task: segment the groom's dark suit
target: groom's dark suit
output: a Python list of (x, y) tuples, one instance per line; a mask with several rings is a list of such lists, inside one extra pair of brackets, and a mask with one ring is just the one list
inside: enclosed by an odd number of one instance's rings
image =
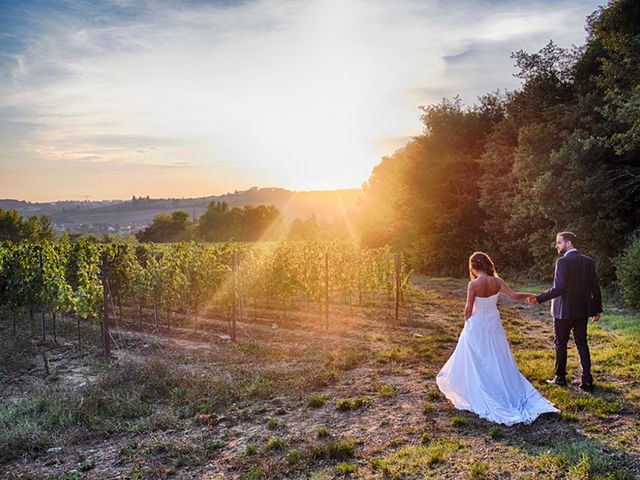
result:
[(552, 299), (551, 312), (554, 318), (556, 358), (555, 372), (556, 378), (563, 380), (566, 378), (567, 346), (571, 330), (573, 330), (574, 340), (579, 353), (582, 367), (582, 383), (586, 385), (592, 385), (590, 354), (587, 342), (587, 324), (588, 318), (602, 312), (601, 293), (593, 260), (574, 249), (556, 260), (554, 280), (552, 288), (536, 297), (538, 304)]

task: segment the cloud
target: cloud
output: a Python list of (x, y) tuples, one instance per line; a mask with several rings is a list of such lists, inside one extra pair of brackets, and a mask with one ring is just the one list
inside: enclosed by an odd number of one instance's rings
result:
[(125, 0), (95, 3), (74, 0), (56, 4), (49, 2), (11, 7), (5, 24), (0, 20), (0, 76), (0, 108), (10, 112), (9, 122), (33, 125), (16, 136), (13, 148), (53, 161), (134, 163), (142, 165), (174, 165), (177, 158), (186, 160), (212, 178), (224, 175), (230, 182), (256, 184), (270, 183), (300, 189), (359, 185), (382, 155), (391, 153), (398, 145), (389, 139), (410, 137), (421, 132), (418, 107), (458, 94), (469, 104), (486, 91), (517, 88), (510, 52), (521, 49), (536, 51), (553, 38), (562, 46), (583, 42), (584, 17), (597, 7), (595, 2), (573, 0), (526, 3), (518, 1), (360, 0), (258, 0), (250, 2), (159, 1), (131, 2)]

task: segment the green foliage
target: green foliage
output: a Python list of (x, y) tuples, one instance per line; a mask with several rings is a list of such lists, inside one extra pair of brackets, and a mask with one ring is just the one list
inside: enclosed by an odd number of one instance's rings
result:
[(636, 311), (640, 311), (640, 238), (638, 238), (629, 245), (615, 261), (617, 278), (624, 302), (628, 306)]
[(66, 471), (64, 475), (64, 480), (81, 480), (82, 476), (80, 472), (76, 470), (69, 470), (71, 471)]
[(314, 395), (308, 399), (307, 405), (311, 408), (321, 408), (325, 403), (327, 399), (328, 398), (324, 395)]
[(434, 409), (433, 403), (425, 402), (422, 404), (422, 413), (426, 416), (428, 416), (433, 413)]
[(406, 476), (410, 476), (416, 472), (423, 472), (433, 467), (445, 462), (457, 451), (462, 448), (461, 442), (455, 441), (438, 440), (423, 444), (406, 446), (384, 458), (373, 458), (369, 463), (372, 469), (381, 471), (387, 478), (403, 478)]
[(587, 27), (589, 34), (585, 47), (566, 50), (551, 42), (535, 53), (520, 51), (513, 55), (523, 87), (506, 94), (492, 94), (481, 97), (475, 106), (464, 107), (457, 97), (423, 108), (424, 133), (378, 163), (364, 187), (365, 201), (359, 228), (363, 242), (373, 247), (388, 244), (405, 250), (410, 267), (429, 274), (463, 276), (468, 255), (475, 250), (488, 250), (500, 271), (517, 271), (540, 278), (550, 278), (555, 252), (552, 245), (556, 232), (570, 229), (578, 234), (578, 247), (596, 259), (599, 275), (608, 283), (615, 277), (609, 260), (621, 254), (624, 239), (640, 225), (640, 168), (636, 160), (640, 154), (640, 94), (637, 74), (640, 68), (640, 10), (634, 1), (616, 0), (589, 16)]
[(297, 218), (293, 221), (288, 234), (288, 238), (291, 240), (303, 240), (307, 241), (314, 240), (318, 240), (319, 236), (319, 227), (315, 214), (305, 220)]
[(277, 437), (269, 437), (267, 440), (266, 445), (266, 449), (269, 450), (282, 450), (284, 447), (284, 443), (282, 439)]
[(475, 463), (471, 465), (470, 472), (470, 477), (473, 479), (478, 479), (491, 478), (487, 476), (490, 467), (488, 463), (482, 462), (478, 462), (480, 463)]
[(461, 428), (467, 426), (469, 423), (468, 419), (460, 415), (453, 415), (451, 418), (451, 422), (453, 426)]
[(341, 463), (336, 466), (336, 473), (339, 475), (347, 475), (356, 474), (358, 469), (357, 470), (357, 465), (349, 463)]
[(367, 406), (371, 403), (371, 399), (368, 397), (359, 397), (355, 398), (351, 398), (338, 400), (336, 403), (336, 410), (341, 411), (348, 411), (353, 410)]
[(250, 443), (248, 443), (245, 447), (245, 448), (244, 452), (246, 456), (254, 456), (258, 453), (258, 449), (257, 445)]
[(311, 452), (311, 457), (314, 459), (325, 459), (339, 461), (347, 460), (355, 455), (355, 442), (348, 440), (336, 440), (313, 448)]
[(337, 217), (331, 222), (321, 221), (319, 222), (314, 214), (305, 219), (295, 218), (292, 223), (287, 234), (287, 239), (291, 241), (312, 241), (347, 240), (352, 236), (353, 230), (348, 219), (344, 217)]
[(389, 384), (383, 383), (382, 382), (379, 386), (378, 391), (378, 396), (383, 397), (395, 397), (397, 394), (397, 386)]
[(22, 237), (22, 218), (16, 210), (4, 210), (0, 209), (0, 241), (5, 241), (18, 242)]
[(280, 211), (274, 206), (257, 205), (259, 206), (247, 205), (230, 209), (225, 202), (211, 202), (199, 221), (197, 229), (199, 237), (209, 241), (246, 241), (271, 240), (279, 236), (282, 219)]
[(193, 224), (189, 219), (189, 213), (182, 211), (175, 211), (171, 214), (161, 214), (154, 217), (153, 223), (136, 234), (136, 238), (141, 242), (172, 242), (187, 241), (193, 238)]
[[(246, 302), (251, 300), (256, 308), (260, 302), (267, 307), (273, 302), (285, 312), (296, 302), (305, 301), (308, 308), (311, 302), (324, 307), (327, 282), (329, 298), (332, 303), (363, 303), (382, 294), (390, 301), (395, 287), (395, 255), (388, 247), (375, 249), (362, 248), (351, 242), (291, 242), (243, 244), (233, 243), (198, 244), (194, 243), (129, 245), (102, 243), (86, 238), (70, 243), (67, 237), (56, 243), (51, 242), (10, 244), (0, 247), (0, 305), (7, 305), (14, 313), (25, 306), (32, 313), (41, 309), (54, 314), (60, 313), (74, 315), (78, 321), (101, 319), (103, 307), (102, 268), (106, 276), (109, 308), (115, 307), (122, 317), (122, 306), (134, 306), (140, 321), (144, 307), (152, 307), (157, 323), (163, 314), (169, 327), (176, 311), (192, 314), (196, 322), (199, 312), (212, 306), (231, 312), (235, 293)], [(345, 348), (334, 359), (335, 367), (344, 370), (354, 368), (364, 357), (363, 352)], [(401, 261), (401, 286), (403, 297), (408, 287), (409, 273), (405, 262)], [(325, 271), (325, 259), (330, 267)]]
[(280, 426), (279, 420), (273, 417), (270, 417), (265, 421), (267, 428), (272, 430), (278, 428), (279, 424)]
[(24, 220), (16, 210), (4, 210), (0, 208), (0, 242), (5, 241), (16, 243), (21, 241), (38, 242), (48, 240), (50, 241), (55, 239), (55, 234), (51, 221), (48, 217), (42, 216), (38, 217), (32, 216)]
[(286, 454), (285, 458), (288, 464), (293, 466), (294, 465), (299, 464), (302, 459), (302, 455), (300, 451), (296, 450), (291, 450)]

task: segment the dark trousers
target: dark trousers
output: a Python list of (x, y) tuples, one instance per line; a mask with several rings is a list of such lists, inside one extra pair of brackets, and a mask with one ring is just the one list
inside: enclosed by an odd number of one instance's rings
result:
[(592, 384), (590, 352), (587, 342), (587, 328), (588, 318), (578, 318), (574, 319), (554, 319), (555, 345), (555, 374), (557, 378), (565, 379), (567, 374), (566, 370), (567, 358), (567, 346), (571, 331), (573, 331), (573, 336), (579, 355), (582, 367), (582, 382), (585, 384)]

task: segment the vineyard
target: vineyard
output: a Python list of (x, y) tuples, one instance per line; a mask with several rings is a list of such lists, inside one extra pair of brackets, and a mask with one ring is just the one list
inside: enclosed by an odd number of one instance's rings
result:
[[(2, 303), (0, 323), (0, 479), (43, 478), (61, 480), (113, 479), (221, 479), (456, 478), (640, 478), (637, 317), (622, 313), (608, 314), (589, 330), (599, 389), (591, 395), (572, 385), (562, 388), (544, 382), (553, 367), (552, 329), (545, 309), (502, 298), (500, 311), (520, 371), (562, 412), (543, 416), (531, 425), (500, 426), (456, 409), (439, 392), (434, 380), (460, 334), (467, 280), (410, 275), (401, 256), (388, 249), (366, 250), (344, 243), (115, 245), (64, 242), (8, 246), (2, 249)], [(571, 375), (579, 373), (577, 354), (568, 356)], [(118, 350), (96, 355), (107, 345)]]
[(0, 247), (0, 304), (11, 313), (14, 335), (20, 323), (29, 322), (32, 334), (39, 334), (43, 341), (49, 336), (56, 342), (58, 320), (75, 321), (78, 345), (82, 343), (81, 326), (100, 326), (103, 346), (107, 354), (115, 341), (109, 332), (110, 326), (119, 319), (136, 320), (140, 326), (149, 323), (169, 329), (176, 326), (198, 328), (198, 316), (206, 311), (229, 321), (229, 339), (236, 340), (236, 321), (252, 317), (256, 320), (260, 309), (277, 310), (285, 321), (289, 311), (301, 309), (318, 313), (325, 328), (329, 328), (330, 306), (334, 304), (354, 305), (373, 304), (395, 306), (397, 319), (399, 305), (404, 297), (410, 273), (401, 255), (392, 252), (390, 248), (365, 249), (346, 242), (234, 243), (206, 244), (187, 243), (173, 244), (103, 244), (81, 240), (74, 243), (60, 242), (26, 243)]

